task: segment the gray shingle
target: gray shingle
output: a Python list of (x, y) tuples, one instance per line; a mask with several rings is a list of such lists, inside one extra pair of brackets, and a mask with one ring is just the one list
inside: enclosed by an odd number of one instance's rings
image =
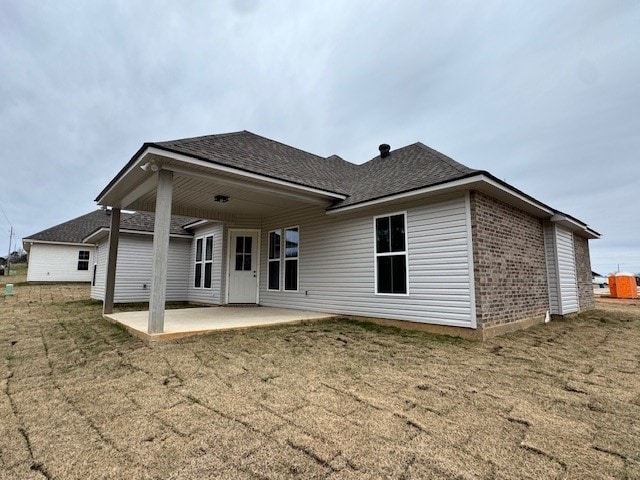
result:
[(247, 131), (221, 134), (145, 144), (147, 146), (155, 146), (165, 150), (183, 154), (211, 162), (307, 186), (344, 194), (348, 192), (350, 180), (357, 167), (335, 155), (326, 158), (318, 156)]
[(390, 155), (385, 158), (378, 156), (358, 167), (356, 177), (351, 183), (348, 199), (335, 204), (330, 208), (338, 208), (434, 185), (462, 178), (480, 172), (463, 165), (419, 142), (414, 144), (391, 151)]
[[(84, 239), (92, 233), (100, 229), (109, 227), (111, 216), (105, 210), (99, 209), (29, 236), (24, 239), (51, 242), (74, 243), (82, 243)], [(121, 230), (128, 230), (152, 232), (154, 228), (154, 214), (147, 212), (122, 212), (121, 217)], [(191, 234), (182, 227), (198, 219), (173, 215), (171, 221), (171, 234)]]
[(477, 172), (432, 149), (421, 143), (417, 143), (395, 150), (386, 158), (376, 157), (361, 165), (352, 164), (335, 155), (323, 158), (246, 131), (145, 144), (177, 153), (267, 176), (290, 181), (299, 184), (344, 194), (350, 196), (346, 200), (334, 203), (331, 208), (337, 208), (445, 182), (464, 177)]

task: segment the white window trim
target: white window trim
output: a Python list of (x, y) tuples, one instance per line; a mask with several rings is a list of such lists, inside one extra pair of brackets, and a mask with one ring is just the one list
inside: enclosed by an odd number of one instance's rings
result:
[[(200, 236), (195, 238), (194, 245), (194, 275), (192, 285), (194, 289), (202, 290), (204, 287), (204, 283), (203, 279), (204, 275), (204, 269), (205, 247), (205, 243), (204, 236)], [(202, 257), (199, 261), (197, 258), (197, 244), (198, 240), (202, 240)], [(200, 286), (196, 286), (196, 274), (197, 268), (195, 267), (199, 264), (202, 264), (200, 275)]]
[[(202, 276), (201, 281), (202, 289), (207, 290), (213, 290), (213, 271), (214, 265), (215, 239), (213, 234), (210, 235), (205, 235), (203, 243), (202, 272), (201, 271)], [(207, 262), (211, 264), (211, 270), (210, 287), (205, 287), (206, 271), (206, 266)], [(206, 242), (208, 238), (211, 238), (212, 247), (211, 248), (211, 260), (206, 260)]]
[[(300, 260), (300, 228), (298, 224), (293, 226), (285, 227), (283, 230), (283, 248), (281, 248), (281, 255), (283, 259), (282, 274), (282, 291), (289, 292), (299, 292)], [(286, 230), (292, 230), (297, 228), (298, 236), (298, 242), (297, 257), (286, 257)], [(286, 289), (286, 261), (293, 261), (294, 259), (297, 263), (296, 276), (296, 290)]]
[[(282, 228), (268, 231), (267, 236), (267, 291), (277, 292), (283, 290), (283, 284), (282, 280), (283, 272), (283, 264), (282, 260), (283, 252), (283, 241), (284, 237)], [(273, 259), (269, 258), (270, 244), (271, 233), (276, 233), (280, 233), (280, 253), (278, 257)], [(279, 262), (278, 275), (278, 289), (269, 288), (269, 281), (270, 263), (273, 262)]]
[[(91, 251), (82, 249), (78, 251), (78, 256), (76, 266), (76, 271), (89, 271), (91, 256)], [(84, 262), (88, 265), (86, 269), (80, 269), (80, 262)], [(82, 258), (81, 257), (83, 252), (85, 252), (88, 254), (86, 259)]]
[[(373, 245), (374, 257), (373, 261), (374, 265), (374, 293), (376, 296), (399, 297), (407, 297), (410, 295), (409, 274), (409, 254), (408, 256), (409, 247), (408, 243), (409, 237), (408, 218), (407, 211), (400, 211), (396, 212), (379, 215), (373, 217)], [(384, 256), (397, 256), (400, 255), (405, 255), (405, 261), (406, 287), (406, 293), (378, 293), (378, 279), (377, 258)], [(376, 220), (380, 218), (392, 217), (397, 215), (403, 215), (404, 219), (405, 233), (405, 250), (402, 252), (395, 252), (377, 253), (377, 243)]]

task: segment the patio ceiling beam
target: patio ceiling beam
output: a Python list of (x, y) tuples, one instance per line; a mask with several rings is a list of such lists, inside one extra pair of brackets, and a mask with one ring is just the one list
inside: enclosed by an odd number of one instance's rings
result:
[(152, 191), (156, 186), (157, 180), (155, 175), (151, 175), (134, 189), (124, 197), (122, 199), (120, 202), (120, 207), (124, 209), (128, 207), (137, 200)]

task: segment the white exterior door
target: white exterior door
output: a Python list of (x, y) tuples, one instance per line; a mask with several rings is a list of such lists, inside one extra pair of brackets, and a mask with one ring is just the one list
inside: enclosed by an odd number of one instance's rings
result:
[(228, 303), (257, 303), (258, 270), (257, 272), (259, 245), (258, 247), (259, 232), (251, 230), (247, 231), (238, 231), (230, 231), (229, 242), (229, 257), (228, 262), (229, 270), (228, 297)]

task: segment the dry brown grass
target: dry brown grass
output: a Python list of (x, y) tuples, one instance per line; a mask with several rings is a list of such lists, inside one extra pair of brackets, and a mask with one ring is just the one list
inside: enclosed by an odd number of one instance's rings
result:
[(329, 478), (640, 478), (640, 305), (610, 306), (568, 319), (479, 343), (342, 321), (228, 332), (150, 348), (100, 317), (100, 305), (87, 300), (87, 286), (18, 286), (14, 297), (0, 299), (0, 478)]

